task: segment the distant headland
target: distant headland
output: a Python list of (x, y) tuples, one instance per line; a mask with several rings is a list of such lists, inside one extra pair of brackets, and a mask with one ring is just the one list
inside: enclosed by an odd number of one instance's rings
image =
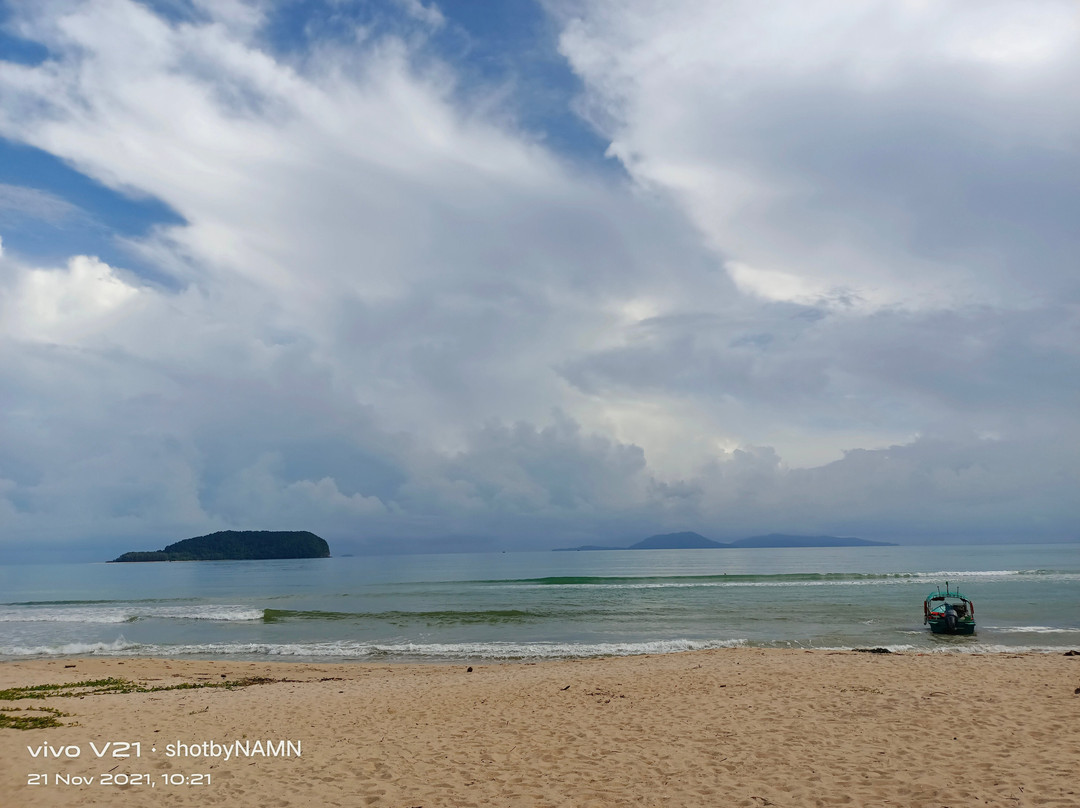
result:
[(293, 559), (298, 558), (326, 558), (330, 556), (329, 547), (325, 540), (308, 531), (221, 531), (212, 534), (186, 539), (167, 546), (163, 550), (127, 552), (110, 562), (146, 562), (169, 561)]
[(816, 536), (773, 534), (748, 537), (729, 543), (723, 543), (712, 540), (694, 532), (681, 532), (675, 533), (654, 535), (627, 547), (617, 547), (590, 545), (566, 548), (558, 548), (557, 551), (608, 550), (689, 549), (742, 548), (842, 547), (879, 546), (897, 546), (892, 543), (866, 540), (852, 537)]

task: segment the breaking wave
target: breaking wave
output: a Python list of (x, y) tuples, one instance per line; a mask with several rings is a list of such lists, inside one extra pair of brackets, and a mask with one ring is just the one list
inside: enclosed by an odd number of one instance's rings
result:
[(1038, 626), (985, 626), (985, 629), (1002, 633), (1022, 633), (1045, 634), (1073, 633), (1080, 634), (1080, 627), (1060, 627)]
[(95, 605), (91, 602), (76, 602), (74, 606), (66, 607), (57, 605), (47, 606), (36, 605), (19, 608), (0, 608), (0, 622), (89, 623), (99, 624), (128, 623), (146, 619), (169, 619), (223, 621), (250, 621), (264, 619), (264, 609), (233, 605), (216, 605), (154, 606), (141, 601), (116, 605)]
[(319, 659), (366, 660), (370, 659), (447, 661), (471, 659), (513, 660), (566, 659), (660, 654), (743, 646), (747, 640), (701, 641), (682, 639), (617, 643), (524, 643), (502, 642), (448, 643), (368, 643), (346, 642), (320, 643), (215, 643), (180, 645), (139, 644), (119, 638), (113, 643), (77, 643), (48, 647), (0, 647), (0, 656), (27, 657), (85, 655), (100, 656), (291, 657), (301, 659)]
[(929, 584), (939, 584), (944, 581), (993, 580), (1019, 580), (1050, 577), (1059, 580), (1080, 580), (1080, 572), (1034, 569), (1036, 570), (948, 571), (878, 573), (854, 573), (848, 572), (816, 573), (675, 575), (671, 576), (554, 576), (537, 578), (469, 581), (469, 584), (502, 587), (573, 587), (584, 588), (615, 587), (631, 589), (638, 588), (695, 587), (741, 587), (764, 586), (772, 587), (823, 586), (864, 586), (907, 582)]

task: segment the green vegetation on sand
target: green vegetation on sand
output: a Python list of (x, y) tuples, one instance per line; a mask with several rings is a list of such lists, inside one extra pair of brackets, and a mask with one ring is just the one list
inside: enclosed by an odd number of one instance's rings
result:
[[(59, 684), (44, 684), (0, 689), (0, 702), (61, 697), (84, 697), (89, 695), (142, 693), (210, 688), (232, 689), (280, 681), (265, 677), (248, 677), (243, 679), (214, 682), (186, 682), (174, 685), (150, 686), (120, 678), (110, 678)], [(71, 716), (55, 708), (42, 706), (12, 707), (0, 707), (0, 728), (23, 729), (35, 729), (64, 726), (58, 718)]]

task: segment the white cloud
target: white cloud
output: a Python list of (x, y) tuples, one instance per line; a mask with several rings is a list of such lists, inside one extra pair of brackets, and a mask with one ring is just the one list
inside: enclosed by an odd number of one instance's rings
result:
[(20, 340), (78, 344), (87, 336), (102, 330), (104, 321), (121, 316), (126, 309), (137, 304), (139, 291), (119, 278), (112, 268), (97, 259), (79, 256), (70, 260), (65, 270), (21, 270), (13, 288), (0, 289), (0, 332)]
[(445, 17), (435, 3), (426, 5), (419, 0), (394, 0), (409, 16), (435, 29), (440, 28), (446, 24)]
[[(931, 530), (933, 517), (956, 528), (992, 529), (1008, 507), (1051, 514), (1039, 535), (1061, 535), (1078, 515), (1056, 499), (1075, 478), (1075, 379), (1080, 377), (1080, 327), (1066, 259), (1075, 238), (1051, 200), (1076, 201), (1068, 176), (1045, 171), (1074, 153), (1036, 150), (1059, 141), (1072, 115), (1068, 100), (1046, 112), (1040, 90), (1063, 84), (1071, 27), (1048, 32), (1049, 1), (1033, 10), (1013, 53), (993, 43), (1014, 12), (992, 3), (980, 15), (978, 52), (964, 50), (953, 5), (765, 7), (755, 4), (581, 4), (562, 42), (588, 87), (587, 105), (636, 183), (631, 188), (571, 165), (466, 101), (455, 68), (424, 50), (427, 38), (370, 35), (360, 43), (317, 43), (304, 58), (286, 62), (259, 39), (271, 4), (205, 4), (202, 18), (172, 24), (136, 2), (27, 4), (18, 10), (19, 31), (48, 45), (52, 59), (37, 66), (0, 63), (0, 135), (47, 150), (110, 187), (160, 198), (184, 219), (127, 244), (172, 282), (164, 287), (85, 255), (58, 266), (27, 266), (0, 252), (0, 389), (0, 508), (21, 538), (160, 536), (165, 541), (220, 527), (305, 527), (335, 538), (420, 539), (453, 533), (492, 536), (533, 546), (688, 527), (706, 532)], [(965, 218), (962, 202), (982, 184), (992, 192)], [(950, 110), (961, 90), (973, 91), (970, 108)], [(1014, 146), (1018, 161), (999, 164), (1004, 142)]]
[(766, 300), (812, 304), (828, 298), (834, 291), (826, 287), (818, 285), (803, 277), (773, 270), (756, 268), (744, 263), (732, 261), (727, 263), (727, 270), (736, 286), (745, 293), (758, 296)]
[(1071, 135), (1080, 123), (1080, 20), (1069, 0), (1024, 3), (913, 2), (820, 0), (773, 3), (611, 2), (563, 3), (562, 49), (586, 85), (582, 107), (612, 143), (611, 150), (641, 184), (672, 195), (731, 266), (737, 282), (783, 299), (838, 287), (874, 304), (937, 307), (975, 302), (1030, 305), (1078, 293), (1071, 257), (1080, 245), (1061, 213), (1080, 205), (1075, 180), (1079, 154)]
[(0, 183), (0, 222), (16, 221), (24, 217), (41, 220), (54, 225), (58, 225), (73, 219), (85, 219), (86, 215), (77, 207), (53, 194), (38, 189), (15, 185)]

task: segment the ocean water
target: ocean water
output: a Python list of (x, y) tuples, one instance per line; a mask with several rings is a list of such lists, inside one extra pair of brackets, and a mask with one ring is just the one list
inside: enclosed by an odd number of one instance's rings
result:
[[(0, 659), (80, 654), (245, 659), (440, 661), (559, 658), (656, 653), (733, 646), (839, 649), (885, 647), (894, 650), (972, 653), (1057, 652), (1080, 647), (1080, 544), (1051, 545), (762, 549), (517, 553), (313, 559), (276, 561), (0, 566)], [(946, 581), (974, 600), (977, 631), (973, 637), (933, 636), (922, 622), (924, 597)]]

